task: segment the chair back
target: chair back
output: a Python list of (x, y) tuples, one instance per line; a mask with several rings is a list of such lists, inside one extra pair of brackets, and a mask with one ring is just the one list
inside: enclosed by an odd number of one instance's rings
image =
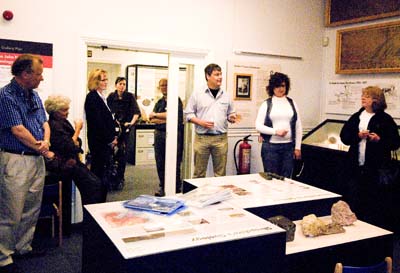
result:
[(58, 243), (60, 247), (62, 244), (62, 183), (63, 182), (59, 181), (55, 183), (50, 179), (46, 178), (46, 182), (44, 187), (41, 208), (39, 216), (39, 219), (44, 218), (52, 218), (52, 234), (54, 237), (54, 217), (58, 217)]
[(336, 264), (334, 273), (392, 273), (392, 261), (391, 257), (386, 257), (385, 260), (375, 265), (361, 267), (345, 266), (344, 266), (340, 263)]

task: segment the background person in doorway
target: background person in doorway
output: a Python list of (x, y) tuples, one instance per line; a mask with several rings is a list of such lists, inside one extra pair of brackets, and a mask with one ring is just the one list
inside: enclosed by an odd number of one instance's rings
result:
[(263, 162), (264, 172), (271, 172), (286, 177), (291, 177), (294, 164), (294, 159), (301, 159), (302, 125), (297, 106), (291, 98), (287, 97), (290, 87), (290, 80), (287, 75), (277, 72), (270, 76), (269, 83), (267, 90), (269, 97), (260, 107), (258, 113), (255, 124), (256, 129), (261, 133), (263, 143), (262, 144), (261, 156)]
[(118, 176), (121, 182), (117, 187), (117, 189), (122, 189), (124, 184), (125, 179), (124, 175), (126, 166), (126, 149), (130, 130), (132, 126), (134, 126), (140, 115), (140, 110), (134, 95), (126, 91), (126, 79), (123, 77), (117, 77), (115, 82), (115, 86), (116, 90), (107, 97), (107, 102), (111, 110), (114, 115), (115, 119), (119, 125), (120, 133), (118, 139), (118, 150), (116, 156), (118, 163)]
[[(154, 144), (155, 156), (159, 181), (159, 190), (155, 194), (155, 196), (165, 196), (165, 178), (166, 140), (166, 130), (167, 108), (168, 79), (164, 78), (160, 79), (158, 88), (162, 92), (163, 97), (157, 101), (152, 112), (149, 114), (150, 122), (155, 123)], [(176, 193), (180, 192), (182, 191), (181, 186), (182, 186), (181, 179), (181, 164), (183, 152), (183, 107), (181, 99), (178, 96), (178, 121), (177, 144), (176, 142), (177, 150), (176, 173)]]

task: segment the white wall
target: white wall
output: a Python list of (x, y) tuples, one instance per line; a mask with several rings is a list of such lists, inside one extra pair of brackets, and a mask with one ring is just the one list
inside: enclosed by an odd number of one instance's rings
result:
[[(60, 93), (68, 94), (79, 105), (72, 105), (71, 116), (82, 114), (81, 109), (86, 90), (85, 85), (82, 81), (82, 59), (81, 49), (82, 37), (96, 37), (103, 39), (202, 49), (210, 51), (206, 61), (219, 63), (226, 72), (227, 60), (262, 62), (281, 65), (282, 72), (288, 74), (292, 81), (290, 96), (296, 100), (305, 127), (312, 127), (319, 123), (321, 118), (320, 101), (322, 72), (329, 64), (322, 65), (323, 52), (325, 58), (335, 58), (327, 55), (327, 48), (322, 49), (322, 38), (324, 33), (322, 0), (204, 0), (200, 1), (190, 0), (116, 0), (112, 1), (74, 0), (67, 1), (41, 0), (32, 1), (16, 0), (2, 0), (2, 8), (12, 10), (15, 18), (10, 22), (0, 21), (0, 38), (53, 43), (54, 48), (53, 89)], [(303, 60), (296, 60), (285, 58), (234, 55), (236, 49), (279, 54), (301, 56)]]

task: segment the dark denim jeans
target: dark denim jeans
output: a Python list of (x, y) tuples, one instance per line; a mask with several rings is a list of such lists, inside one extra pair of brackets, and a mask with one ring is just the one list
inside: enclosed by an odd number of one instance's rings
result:
[(293, 156), (294, 154), (294, 147), (293, 143), (280, 143), (278, 144), (263, 142), (261, 152), (262, 161), (263, 161), (264, 172), (270, 172), (286, 177), (290, 178), (292, 174), (294, 162)]

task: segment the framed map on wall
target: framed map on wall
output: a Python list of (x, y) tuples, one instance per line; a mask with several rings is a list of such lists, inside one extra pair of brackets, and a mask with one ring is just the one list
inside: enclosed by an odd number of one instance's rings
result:
[(366, 21), (389, 17), (397, 16), (400, 15), (400, 0), (326, 0), (325, 17), (325, 22), (326, 26), (335, 26)]
[(336, 46), (336, 74), (353, 74), (376, 73), (387, 73), (400, 72), (400, 56), (398, 51), (400, 47), (400, 21), (385, 23), (352, 28), (337, 31)]

